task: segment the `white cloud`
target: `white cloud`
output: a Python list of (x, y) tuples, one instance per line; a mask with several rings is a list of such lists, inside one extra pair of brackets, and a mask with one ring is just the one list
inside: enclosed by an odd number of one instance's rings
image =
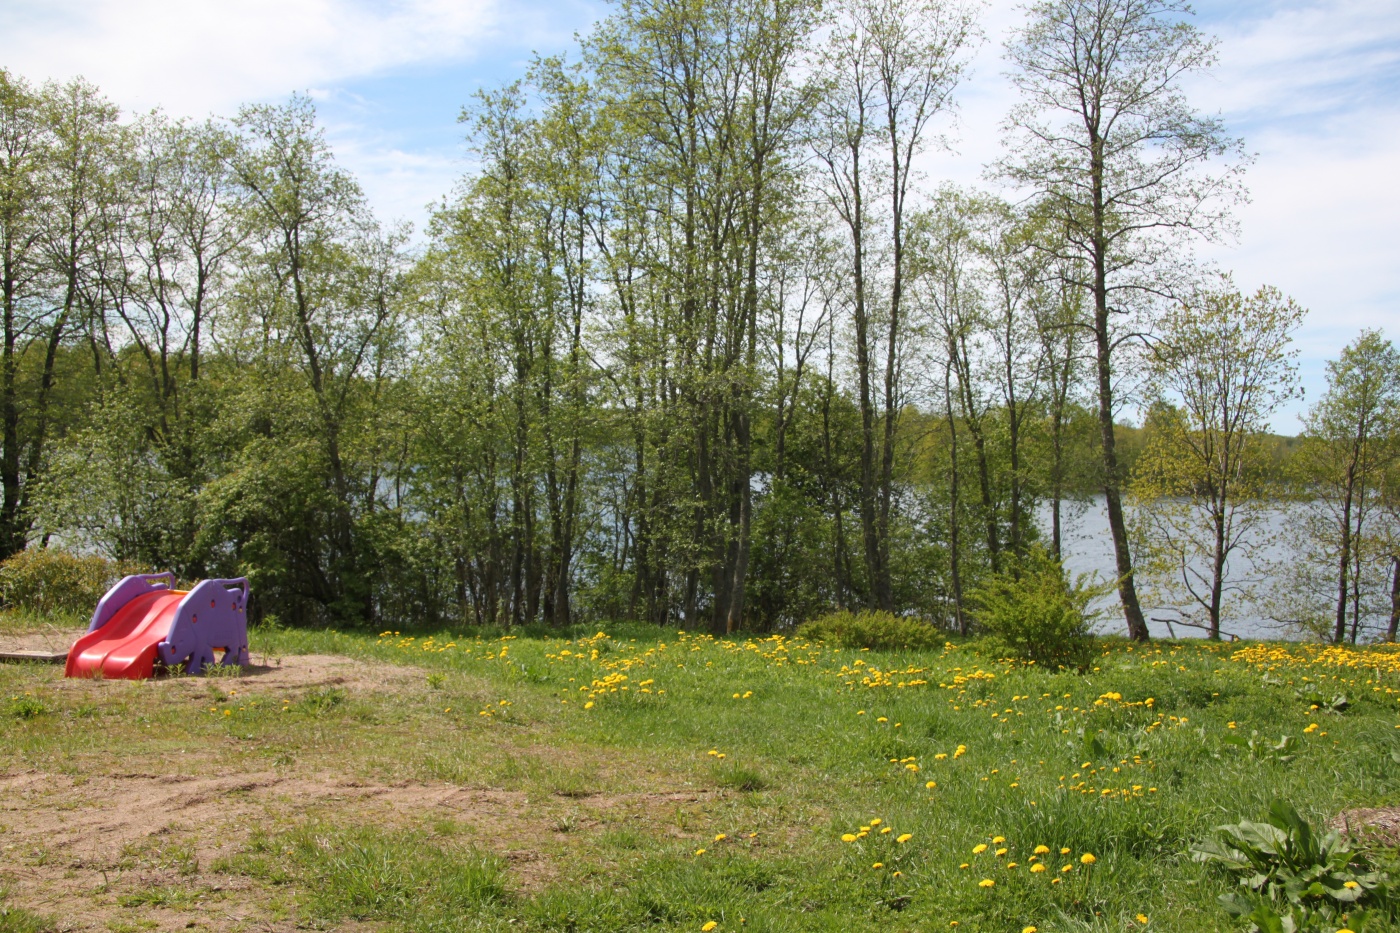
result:
[(0, 59), (8, 68), (32, 80), (83, 75), (126, 108), (145, 109), (159, 105), (176, 114), (227, 113), (244, 101), (283, 97), (292, 92), (386, 71), (397, 66), (465, 56), (485, 37), (495, 21), (495, 0), (398, 0), (386, 4), (363, 0), (239, 0), (233, 4), (208, 0), (9, 0), (0, 11)]

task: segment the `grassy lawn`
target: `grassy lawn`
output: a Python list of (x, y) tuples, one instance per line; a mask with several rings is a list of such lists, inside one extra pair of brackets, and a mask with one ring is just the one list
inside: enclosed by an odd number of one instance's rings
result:
[[(1290, 800), (1316, 827), (1346, 808), (1400, 805), (1400, 651), (1309, 646), (1104, 643), (1089, 672), (1056, 674), (960, 648), (905, 653), (835, 650), (784, 638), (726, 641), (671, 631), (613, 627), (575, 640), (442, 633), (382, 636), (284, 630), (255, 633), (253, 671), (244, 677), (166, 678), (144, 683), (65, 681), (55, 666), (0, 664), (0, 930), (177, 928), (455, 930), (915, 931), (1212, 930), (1240, 928), (1215, 901), (1235, 883), (1187, 854), (1216, 825), (1261, 818), (1274, 796)], [(1298, 740), (1292, 755), (1272, 751), (1283, 735)], [(1228, 741), (1260, 733), (1253, 751)], [(1338, 693), (1350, 701), (1341, 713), (1327, 708)], [(9, 635), (35, 622), (9, 619)]]

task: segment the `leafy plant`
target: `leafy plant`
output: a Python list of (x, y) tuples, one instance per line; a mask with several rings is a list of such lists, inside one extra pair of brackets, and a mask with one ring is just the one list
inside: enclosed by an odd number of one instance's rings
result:
[(1340, 714), (1346, 710), (1350, 705), (1349, 699), (1342, 693), (1329, 698), (1326, 697), (1314, 688), (1308, 688), (1301, 688), (1295, 691), (1298, 697), (1315, 708), (1325, 712)]
[(1082, 666), (1087, 659), (1091, 638), (1090, 629), (1093, 618), (1088, 605), (1105, 590), (1090, 584), (1083, 574), (1071, 582), (1060, 563), (1040, 546), (1035, 544), (1027, 554), (1004, 572), (989, 576), (970, 596), (979, 626), (1019, 657), (1049, 666)]
[(945, 640), (942, 632), (933, 626), (918, 619), (900, 616), (887, 612), (866, 610), (858, 612), (838, 611), (802, 624), (797, 630), (798, 636), (844, 648), (897, 649), (924, 649), (941, 647)]
[(1295, 759), (1299, 743), (1295, 737), (1283, 735), (1277, 744), (1263, 737), (1255, 730), (1248, 739), (1234, 735), (1228, 736), (1223, 740), (1225, 744), (1246, 750), (1254, 758), (1259, 759), (1270, 758), (1280, 763), (1288, 763)]
[(1314, 929), (1321, 923), (1334, 923), (1342, 912), (1368, 905), (1388, 905), (1391, 894), (1388, 875), (1374, 869), (1363, 855), (1354, 851), (1339, 832), (1331, 831), (1321, 836), (1286, 802), (1276, 799), (1271, 803), (1265, 822), (1248, 821), (1217, 827), (1215, 836), (1196, 844), (1191, 851), (1198, 861), (1217, 864), (1236, 875), (1246, 892), (1223, 895), (1219, 900), (1228, 912), (1252, 921), (1255, 930), (1282, 933)]

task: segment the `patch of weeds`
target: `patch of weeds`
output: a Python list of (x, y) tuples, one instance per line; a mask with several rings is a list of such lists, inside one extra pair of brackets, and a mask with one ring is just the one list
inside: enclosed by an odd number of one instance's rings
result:
[(34, 913), (23, 908), (11, 907), (0, 907), (0, 933), (55, 933), (58, 929), (57, 923), (53, 918)]
[(187, 840), (157, 840), (129, 844), (123, 849), (120, 866), (128, 870), (141, 867), (175, 871), (179, 875), (187, 877), (199, 873), (199, 863), (194, 843)]
[(208, 664), (203, 668), (202, 676), (213, 679), (222, 679), (241, 678), (244, 673), (244, 668), (239, 664)]
[(157, 929), (159, 925), (156, 921), (144, 918), (133, 921), (114, 919), (108, 921), (106, 927), (110, 933), (138, 933), (145, 930)]
[(346, 691), (338, 687), (318, 687), (309, 691), (297, 701), (296, 706), (299, 710), (312, 716), (319, 717), (342, 705), (347, 699)]
[(427, 674), (426, 680), (428, 685), (431, 689), (438, 690), (442, 689), (446, 680), (445, 675), (439, 672), (431, 672)]
[(439, 929), (504, 899), (503, 864), (498, 858), (456, 845), (448, 849), (423, 833), (390, 833), (367, 827), (341, 828), (309, 826), (275, 838), (256, 837), (231, 866), (269, 881), (292, 880), (309, 893), (307, 907), (316, 919), (331, 922), (344, 920), (401, 922), (409, 929)]
[(189, 907), (196, 902), (199, 892), (186, 888), (175, 886), (156, 886), (121, 895), (117, 899), (118, 906), (130, 908), (163, 908), (176, 909)]
[(725, 764), (714, 768), (713, 775), (715, 784), (719, 787), (747, 792), (752, 792), (762, 790), (768, 786), (768, 782), (764, 775), (756, 769), (736, 764)]
[(49, 709), (41, 700), (29, 694), (19, 696), (13, 696), (9, 698), (6, 707), (6, 712), (9, 717), (19, 720), (31, 720), (48, 713)]

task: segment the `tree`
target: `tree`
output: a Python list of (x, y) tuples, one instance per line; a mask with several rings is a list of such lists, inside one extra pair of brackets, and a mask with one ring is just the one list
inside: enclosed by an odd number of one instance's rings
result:
[(1225, 137), (1219, 121), (1196, 113), (1184, 98), (1182, 79), (1213, 64), (1213, 44), (1180, 17), (1190, 9), (1174, 0), (1044, 0), (1029, 7), (1029, 21), (1015, 33), (1007, 51), (1022, 99), (1007, 120), (1017, 142), (998, 168), (1006, 180), (1037, 192), (1064, 235), (1053, 240), (1056, 255), (1080, 261), (1066, 270), (1091, 297), (1103, 489), (1113, 541), (1120, 599), (1131, 638), (1145, 640), (1149, 634), (1139, 605), (1121, 496), (1122, 476), (1114, 433), (1116, 352), (1127, 337), (1122, 326), (1133, 292), (1171, 290), (1169, 260), (1190, 235), (1217, 235), (1226, 219), (1223, 207), (1235, 192), (1236, 170), (1208, 171), (1210, 164), (1239, 150), (1236, 142)]
[(1300, 527), (1301, 539), (1296, 561), (1299, 566), (1314, 564), (1321, 558), (1330, 561), (1330, 572), (1316, 575), (1331, 584), (1329, 635), (1334, 643), (1357, 639), (1370, 590), (1379, 587), (1376, 559), (1389, 556), (1377, 552), (1378, 531), (1375, 527), (1384, 477), (1400, 457), (1400, 352), (1376, 330), (1367, 330), (1343, 350), (1339, 359), (1328, 363), (1327, 390), (1308, 412), (1297, 461), (1304, 494), (1312, 501), (1307, 522)]
[(1238, 563), (1251, 564), (1269, 542), (1263, 537), (1276, 502), (1265, 472), (1267, 451), (1260, 442), (1278, 408), (1298, 394), (1293, 336), (1307, 312), (1274, 288), (1264, 287), (1248, 297), (1236, 291), (1227, 279), (1219, 289), (1206, 289), (1163, 313), (1151, 359), (1152, 387), (1158, 406), (1147, 446), (1135, 466), (1129, 494), (1136, 507), (1141, 570), (1148, 583), (1178, 606), (1182, 600), (1204, 616), (1210, 639), (1219, 640), (1228, 594), (1241, 591)]
[(913, 186), (915, 157), (928, 146), (930, 121), (951, 107), (951, 96), (963, 72), (973, 21), (971, 8), (939, 0), (848, 0), (835, 8), (835, 25), (821, 64), (828, 89), (821, 103), (815, 149), (824, 170), (824, 194), (851, 239), (851, 320), (862, 427), (860, 512), (871, 607), (889, 611), (894, 608), (889, 556), (895, 446), (899, 414), (905, 402), (902, 381), (905, 318), (907, 213)]

